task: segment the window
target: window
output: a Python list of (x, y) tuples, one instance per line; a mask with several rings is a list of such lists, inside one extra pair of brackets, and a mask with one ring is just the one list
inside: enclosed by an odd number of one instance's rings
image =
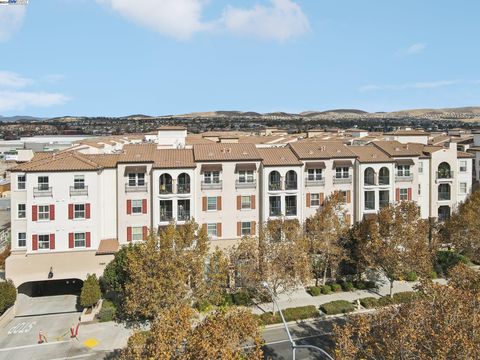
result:
[(406, 188), (402, 188), (404, 189), (399, 189), (399, 200), (402, 201), (408, 201), (408, 189)]
[(38, 249), (42, 250), (51, 248), (50, 247), (50, 236), (48, 235), (39, 235), (38, 238)]
[(383, 190), (379, 191), (379, 203), (380, 209), (389, 205), (389, 194), (390, 196), (389, 190)]
[(50, 207), (47, 205), (42, 205), (38, 206), (38, 219), (41, 220), (49, 220), (50, 216)]
[(375, 173), (373, 169), (373, 168), (370, 167), (366, 169), (364, 173), (364, 184), (367, 185), (375, 185)]
[(128, 185), (133, 187), (136, 186), (144, 186), (145, 184), (145, 173), (131, 173), (127, 175), (129, 176), (128, 180)]
[(241, 225), (241, 232), (242, 236), (249, 235), (251, 234), (251, 222), (242, 222)]
[(173, 201), (171, 200), (160, 200), (160, 221), (163, 222), (169, 222), (173, 220)]
[(420, 161), (418, 163), (418, 172), (421, 174), (423, 174), (423, 163), (424, 162)]
[(254, 182), (254, 174), (253, 170), (249, 170), (247, 171), (240, 171), (238, 172), (239, 180), (240, 183), (247, 183)]
[(281, 216), (281, 197), (279, 196), (270, 196), (269, 199), (269, 216)]
[(84, 175), (75, 175), (74, 178), (74, 189), (78, 190), (82, 190), (85, 189), (85, 180)]
[(308, 169), (307, 175), (307, 179), (310, 181), (315, 181), (322, 180), (322, 169)]
[(217, 197), (207, 197), (207, 211), (216, 211), (217, 209)]
[(142, 241), (143, 239), (143, 228), (141, 227), (132, 227), (132, 241)]
[(251, 209), (251, 197), (249, 196), (241, 196), (241, 209)]
[(142, 200), (132, 200), (132, 214), (138, 214), (142, 213)]
[(213, 237), (217, 237), (217, 224), (215, 223), (211, 223), (207, 224), (207, 231), (209, 236)]
[(85, 217), (85, 204), (75, 204), (74, 207), (74, 219), (84, 219)]
[(297, 205), (296, 196), (286, 196), (285, 199), (285, 212), (286, 216), (296, 216), (297, 214)]
[(320, 206), (320, 194), (316, 193), (310, 195), (310, 206), (312, 207), (316, 207)]
[(18, 175), (17, 178), (17, 189), (20, 190), (25, 190), (26, 188), (26, 175)]
[(467, 192), (467, 183), (463, 182), (462, 182), (459, 184), (459, 188), (460, 194), (466, 194)]
[(204, 183), (208, 184), (215, 183), (220, 183), (220, 177), (219, 179), (220, 172), (218, 171), (206, 171), (208, 172), (204, 172)]
[(17, 239), (18, 241), (18, 247), (26, 247), (26, 233), (22, 232), (23, 233), (18, 233)]
[(349, 178), (349, 167), (337, 167), (336, 170), (336, 178)]
[(49, 180), (48, 176), (42, 176), (38, 177), (38, 190), (49, 190)]
[(365, 191), (364, 194), (364, 204), (365, 210), (375, 210), (375, 192), (373, 191)]
[(421, 195), (421, 184), (418, 184), (418, 195)]
[(460, 172), (467, 172), (467, 161), (463, 160), (461, 161), (460, 162)]
[(86, 237), (85, 233), (75, 233), (74, 236), (74, 246), (75, 248), (80, 247), (85, 247), (86, 245)]
[(397, 176), (402, 177), (406, 177), (410, 176), (410, 165), (398, 165), (397, 168)]
[(17, 215), (18, 219), (25, 219), (26, 217), (26, 204), (18, 204), (18, 211)]

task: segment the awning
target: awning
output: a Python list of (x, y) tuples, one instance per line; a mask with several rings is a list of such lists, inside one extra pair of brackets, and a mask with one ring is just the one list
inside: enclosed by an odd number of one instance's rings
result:
[(147, 166), (143, 165), (144, 166), (126, 166), (125, 169), (125, 175), (131, 174), (134, 173), (146, 173), (147, 171)]
[(309, 162), (305, 164), (305, 168), (308, 169), (325, 169), (326, 167), (324, 162)]
[(352, 161), (350, 160), (337, 160), (333, 162), (333, 168), (342, 167), (352, 167), (353, 165)]
[(101, 240), (97, 251), (96, 254), (99, 255), (113, 254), (117, 252), (119, 248), (119, 243), (117, 239), (105, 239)]
[(202, 172), (218, 171), (222, 171), (222, 164), (203, 164), (201, 167), (201, 172), (204, 173)]
[(255, 163), (238, 163), (235, 168), (235, 172), (242, 171), (256, 171), (257, 168)]
[(410, 166), (414, 165), (414, 161), (411, 159), (398, 159), (395, 161), (397, 166), (399, 165), (401, 166), (405, 165)]

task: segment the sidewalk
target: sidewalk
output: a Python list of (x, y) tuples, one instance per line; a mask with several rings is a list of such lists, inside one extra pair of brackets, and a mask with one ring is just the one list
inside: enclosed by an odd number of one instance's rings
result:
[[(311, 305), (313, 305), (317, 307), (328, 302), (338, 300), (345, 300), (351, 302), (366, 297), (374, 297), (378, 298), (390, 294), (390, 285), (387, 279), (378, 281), (378, 288), (370, 290), (358, 290), (350, 292), (340, 292), (327, 295), (320, 295), (315, 297), (308, 294), (303, 287), (298, 289), (292, 293), (288, 294), (280, 294), (277, 299), (278, 306), (282, 309)], [(406, 291), (413, 291), (415, 286), (420, 282), (394, 281), (393, 293), (396, 293)], [(261, 314), (265, 312), (272, 311), (272, 302), (253, 305), (251, 311), (255, 314)], [(435, 282), (445, 283), (445, 279), (439, 279)]]

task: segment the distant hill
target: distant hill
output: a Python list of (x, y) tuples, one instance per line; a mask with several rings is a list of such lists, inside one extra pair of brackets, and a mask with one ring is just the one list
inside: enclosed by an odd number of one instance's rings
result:
[(43, 118), (31, 116), (15, 116), (5, 117), (0, 115), (0, 122), (8, 122), (27, 121), (41, 121), (46, 119), (47, 118)]

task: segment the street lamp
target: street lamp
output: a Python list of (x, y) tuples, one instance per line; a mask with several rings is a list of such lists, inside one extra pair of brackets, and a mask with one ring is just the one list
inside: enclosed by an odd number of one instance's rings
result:
[(273, 292), (265, 280), (262, 284), (264, 288), (268, 291), (271, 297), (273, 302), (277, 307), (279, 312), (286, 332), (288, 337), (289, 342), (291, 343), (292, 351), (292, 356), (293, 360), (295, 360), (296, 350), (302, 348), (308, 349), (312, 349), (320, 352), (326, 356), (330, 360), (334, 360), (327, 352), (320, 348), (312, 345), (297, 345), (291, 336), (288, 326), (281, 309), (276, 301), (275, 296)]

